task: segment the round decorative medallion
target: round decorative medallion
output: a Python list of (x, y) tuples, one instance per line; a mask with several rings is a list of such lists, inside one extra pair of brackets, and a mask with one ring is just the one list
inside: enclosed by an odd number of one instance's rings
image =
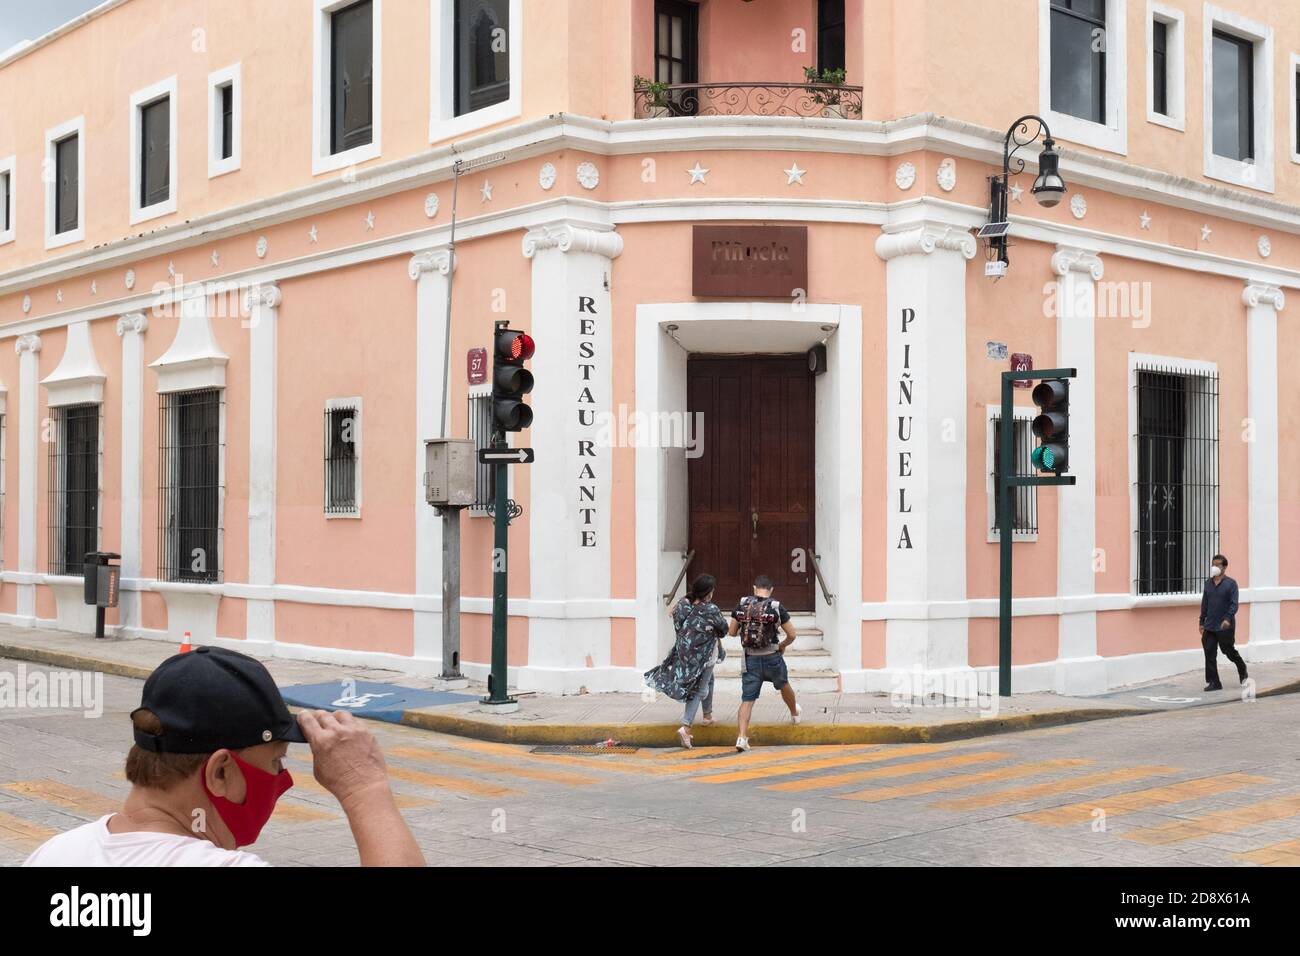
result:
[(1271, 241), (1267, 235), (1260, 235), (1257, 245), (1260, 256), (1266, 258), (1271, 254)]
[(136, 275), (134, 269), (128, 269), (125, 275), (125, 287), (129, 290), (133, 289), (136, 281)]
[(266, 255), (268, 247), (268, 241), (266, 237), (262, 236), (257, 240), (256, 249), (256, 254), (258, 258), (264, 258)]
[(1070, 203), (1070, 210), (1075, 219), (1083, 219), (1087, 212), (1087, 202), (1084, 196), (1079, 193), (1075, 193), (1072, 197)]
[(424, 208), (426, 216), (431, 219), (437, 216), (440, 206), (440, 201), (438, 197), (435, 193), (429, 193), (426, 197)]
[(937, 172), (937, 180), (939, 187), (945, 191), (952, 191), (955, 187), (957, 179), (955, 159), (947, 158), (942, 161), (939, 166)]
[(907, 190), (914, 184), (916, 177), (916, 169), (914, 164), (910, 162), (904, 162), (897, 167), (895, 177), (896, 186), (901, 190)]
[(589, 190), (595, 189), (599, 182), (599, 173), (597, 167), (593, 164), (589, 162), (584, 162), (579, 165), (576, 170), (578, 182), (585, 188)]
[(539, 185), (545, 190), (550, 190), (555, 184), (557, 180), (557, 170), (554, 164), (548, 162), (542, 166), (539, 172)]
[(22, 302), (22, 311), (26, 313), (30, 312), (31, 306), (31, 300), (30, 295), (24, 295)]

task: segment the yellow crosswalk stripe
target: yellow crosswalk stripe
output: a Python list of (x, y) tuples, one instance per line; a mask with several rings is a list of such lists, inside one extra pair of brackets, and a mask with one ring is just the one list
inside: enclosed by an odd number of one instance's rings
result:
[(937, 802), (934, 807), (952, 811), (964, 811), (1020, 802), (1038, 797), (1086, 790), (1117, 783), (1126, 783), (1148, 777), (1176, 773), (1178, 768), (1159, 766), (1138, 766), (1075, 776), (1066, 779), (1000, 790)]
[(797, 747), (761, 747), (742, 753), (737, 753), (734, 747), (698, 747), (689, 751), (677, 750), (657, 755), (655, 759), (679, 762), (685, 764), (702, 760), (707, 762), (721, 754), (732, 753), (732, 757), (727, 763), (760, 763), (811, 755), (830, 756), (840, 754), (866, 752), (882, 749), (882, 744), (853, 744), (849, 745), (821, 745)]
[(876, 750), (864, 753), (809, 760), (797, 760), (792, 763), (769, 767), (763, 767), (691, 777), (692, 781), (713, 784), (740, 782), (866, 763), (877, 762), (921, 754), (932, 754), (948, 748), (952, 745), (925, 745), (898, 746), (888, 750)]
[(1021, 814), (1016, 818), (1039, 825), (1060, 826), (1092, 820), (1095, 810), (1100, 809), (1110, 816), (1228, 792), (1259, 783), (1269, 783), (1270, 779), (1241, 773), (1232, 773), (1213, 777), (1201, 778), (1140, 791), (1132, 791), (1099, 798), (1095, 800)]
[[(569, 772), (522, 766), (514, 766), (467, 757), (443, 751), (433, 751), (423, 747), (393, 747), (387, 753), (395, 757), (419, 760), (437, 764), (467, 769), (571, 786), (580, 786), (596, 783), (596, 779)], [(595, 758), (600, 759), (618, 759), (614, 758)]]
[[(1090, 760), (1065, 758), (1040, 761), (986, 771), (951, 775), (889, 787), (878, 788), (842, 795), (839, 798), (867, 802), (874, 802), (958, 789), (1021, 778), (1047, 772), (1090, 764)], [(778, 785), (765, 789), (781, 789)]]
[(273, 822), (288, 823), (299, 823), (338, 819), (338, 815), (323, 810), (281, 800), (276, 805), (272, 818)]
[(118, 802), (91, 791), (67, 785), (47, 779), (38, 779), (4, 784), (3, 789), (27, 797), (56, 805), (62, 808), (74, 811), (92, 818), (98, 818), (118, 810), (121, 806)]
[(18, 849), (30, 851), (56, 835), (57, 831), (46, 827), (23, 820), (4, 812), (0, 812), (0, 842)]
[(1300, 866), (1300, 839), (1275, 844), (1252, 851), (1234, 854), (1238, 858), (1263, 866)]
[(1163, 845), (1212, 834), (1233, 832), (1254, 824), (1289, 818), (1300, 815), (1300, 796), (1286, 796), (1263, 800), (1253, 804), (1210, 813), (1194, 819), (1173, 821), (1153, 827), (1135, 830), (1122, 834), (1122, 838), (1149, 845)]
[(466, 778), (451, 777), (396, 767), (390, 767), (388, 773), (391, 778), (420, 785), (476, 796), (516, 796), (519, 792), (506, 787)]
[(908, 776), (931, 771), (938, 771), (1007, 758), (1010, 754), (999, 752), (978, 752), (907, 763), (893, 764), (868, 770), (822, 776), (762, 786), (765, 790), (789, 792), (801, 792), (835, 787), (867, 780)]

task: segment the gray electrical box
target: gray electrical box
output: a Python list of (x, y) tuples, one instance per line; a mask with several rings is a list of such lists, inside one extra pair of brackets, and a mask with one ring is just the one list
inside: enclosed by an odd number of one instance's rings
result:
[(471, 439), (426, 439), (426, 458), (424, 482), (427, 503), (436, 506), (469, 506), (475, 503), (477, 452), (475, 444)]

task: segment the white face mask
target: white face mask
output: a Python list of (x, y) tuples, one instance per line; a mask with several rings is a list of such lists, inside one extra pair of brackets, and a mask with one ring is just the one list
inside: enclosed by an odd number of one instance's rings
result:
[(1217, 565), (1213, 565), (1211, 569), (1210, 573), (1212, 577), (1217, 577), (1223, 573), (1223, 569)]

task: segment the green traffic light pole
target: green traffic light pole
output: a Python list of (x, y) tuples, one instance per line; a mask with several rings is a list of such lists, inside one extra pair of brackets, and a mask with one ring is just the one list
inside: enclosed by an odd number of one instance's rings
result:
[(1003, 372), (1001, 379), (1000, 459), (998, 471), (999, 485), (996, 491), (999, 497), (1000, 584), (999, 603), (999, 696), (1011, 696), (1012, 612), (1012, 534), (1013, 488), (1025, 486), (1058, 485), (1073, 485), (1077, 482), (1074, 476), (1057, 473), (1052, 477), (1020, 476), (1014, 473), (1014, 419), (1013, 382), (1045, 379), (1072, 379), (1078, 375), (1073, 367), (1019, 372)]
[[(492, 643), (488, 695), (481, 703), (499, 706), (516, 705), (516, 700), (507, 694), (507, 597), (508, 569), (508, 537), (509, 517), (507, 463), (498, 461), (494, 464), (495, 476), (493, 576)], [(507, 445), (503, 431), (494, 429), (492, 445), (493, 449), (505, 449)]]

